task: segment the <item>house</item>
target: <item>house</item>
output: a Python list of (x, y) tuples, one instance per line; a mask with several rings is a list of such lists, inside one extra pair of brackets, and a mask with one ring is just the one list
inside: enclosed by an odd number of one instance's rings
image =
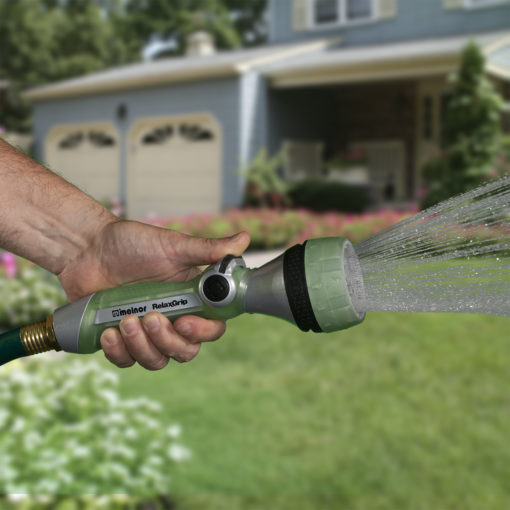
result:
[(24, 95), (33, 101), (35, 151), (49, 166), (97, 198), (118, 197), (127, 207), (128, 217), (143, 217), (151, 213), (167, 215), (218, 211), (241, 203), (245, 179), (237, 169), (249, 163), (262, 146), (274, 153), (284, 146), (290, 157), (284, 172), (288, 179), (324, 175), (324, 162), (343, 149), (363, 149), (369, 157), (368, 179), (377, 191), (392, 187), (391, 199), (397, 202), (413, 199), (419, 184), (419, 165), (438, 147), (442, 119), (449, 84), (446, 76), (457, 68), (461, 51), (471, 38), (482, 47), (487, 57), (487, 72), (507, 98), (510, 94), (510, 0), (270, 0), (268, 8), (269, 40), (265, 47), (217, 53), (213, 51), (206, 34), (198, 34), (190, 43), (188, 56), (138, 63), (32, 89)]

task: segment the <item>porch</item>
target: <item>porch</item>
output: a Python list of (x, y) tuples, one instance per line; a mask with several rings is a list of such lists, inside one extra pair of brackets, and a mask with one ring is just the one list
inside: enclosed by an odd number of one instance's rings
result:
[(419, 190), (419, 168), (427, 152), (432, 153), (440, 135), (440, 99), (445, 80), (436, 79), (434, 92), (430, 80), (405, 80), (281, 89), (272, 89), (269, 93), (269, 127), (272, 153), (283, 147), (287, 157), (284, 173), (285, 178), (293, 181), (308, 178), (315, 178), (357, 186), (365, 186), (370, 194), (374, 208), (390, 206), (394, 208), (407, 208), (417, 197)]
[[(442, 124), (449, 93), (448, 75), (457, 70), (462, 52), (469, 41), (474, 40), (485, 52), (487, 74), (498, 84), (509, 81), (507, 58), (510, 38), (508, 32), (500, 33), (418, 41), (354, 48), (339, 47), (274, 66), (265, 73), (269, 82), (268, 119), (270, 147), (273, 152), (284, 147), (289, 159), (284, 172), (287, 179), (301, 179), (305, 177), (339, 180), (347, 183), (369, 186), (374, 202), (374, 207), (389, 206), (396, 208), (407, 205), (420, 196), (420, 168), (441, 146)], [(335, 170), (335, 160), (342, 164)]]

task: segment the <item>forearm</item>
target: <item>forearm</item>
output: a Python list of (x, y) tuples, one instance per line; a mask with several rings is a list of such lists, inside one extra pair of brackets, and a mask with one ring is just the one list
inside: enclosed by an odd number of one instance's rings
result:
[(117, 219), (97, 202), (77, 188), (0, 139), (0, 247), (24, 257), (56, 274), (60, 273), (67, 264), (82, 252), (103, 229), (106, 225)]

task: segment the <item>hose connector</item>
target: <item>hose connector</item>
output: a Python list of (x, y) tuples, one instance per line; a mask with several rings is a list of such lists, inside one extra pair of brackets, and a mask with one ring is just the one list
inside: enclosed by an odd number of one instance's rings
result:
[(20, 330), (20, 342), (27, 355), (32, 355), (52, 350), (59, 351), (61, 348), (56, 339), (53, 327), (53, 319), (51, 315), (44, 321), (22, 327)]

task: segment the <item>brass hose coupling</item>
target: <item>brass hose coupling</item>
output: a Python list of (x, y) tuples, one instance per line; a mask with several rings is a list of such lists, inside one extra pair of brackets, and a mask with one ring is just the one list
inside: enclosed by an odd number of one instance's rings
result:
[(28, 355), (31, 355), (48, 351), (53, 350), (57, 351), (61, 350), (54, 333), (52, 315), (51, 315), (44, 321), (25, 326), (20, 329), (20, 340), (23, 348)]

